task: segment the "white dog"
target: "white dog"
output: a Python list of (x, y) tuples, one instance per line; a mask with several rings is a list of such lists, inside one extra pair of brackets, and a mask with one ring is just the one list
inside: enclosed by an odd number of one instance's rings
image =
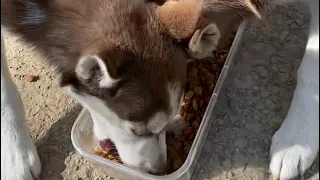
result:
[[(273, 137), (270, 152), (270, 170), (274, 177), (283, 180), (292, 178), (305, 172), (312, 164), (317, 155), (319, 148), (319, 0), (304, 0), (309, 4), (311, 15), (311, 21), (309, 39), (303, 59), (298, 72), (298, 82), (288, 114), (283, 124)], [(172, 82), (165, 82), (169, 86), (164, 86), (162, 91), (168, 92), (167, 98), (169, 103), (170, 113), (163, 112), (157, 110), (144, 125), (132, 123), (125, 117), (120, 117), (116, 110), (111, 111), (102, 101), (101, 92), (84, 91), (84, 95), (74, 90), (74, 86), (85, 86), (88, 79), (95, 77), (98, 85), (97, 89), (113, 87), (118, 81), (112, 73), (108, 63), (104, 64), (101, 60), (106, 54), (99, 54), (99, 56), (88, 56), (83, 52), (83, 57), (73, 70), (81, 81), (73, 84), (73, 79), (65, 79), (65, 87), (74, 98), (88, 108), (92, 108), (91, 112), (93, 117), (97, 117), (95, 123), (96, 127), (95, 134), (98, 138), (106, 138), (110, 136), (122, 136), (118, 138), (110, 137), (118, 145), (124, 144), (124, 150), (127, 146), (136, 147), (136, 151), (122, 152), (128, 164), (150, 172), (156, 172), (158, 167), (162, 152), (160, 152), (156, 136), (166, 125), (168, 121), (163, 122), (163, 119), (173, 119), (177, 110), (181, 90), (178, 85), (172, 87)], [(16, 86), (11, 79), (3, 50), (3, 40), (1, 35), (1, 180), (31, 180), (39, 177), (41, 170), (41, 165), (35, 145), (29, 135), (25, 121), (24, 108)], [(19, 0), (14, 1), (26, 6), (26, 11), (16, 11), (17, 14), (25, 13), (26, 19), (19, 19), (19, 15), (11, 14), (13, 21), (6, 24), (19, 22), (24, 27), (31, 24), (36, 25), (45, 22), (47, 17), (51, 15), (43, 12), (41, 8), (47, 8), (48, 4), (35, 4), (33, 0), (25, 4)], [(192, 19), (198, 20), (197, 6), (191, 4), (181, 7), (186, 8), (195, 13), (186, 13), (180, 18), (189, 18), (189, 21), (178, 26), (168, 26), (168, 34), (177, 39), (184, 37), (177, 37), (179, 30), (183, 29), (183, 35), (187, 37), (192, 36), (192, 32), (188, 34), (189, 27), (196, 27)], [(215, 48), (220, 33), (212, 22), (202, 30), (203, 34), (209, 29), (212, 40), (210, 51)], [(162, 17), (168, 14), (160, 14), (165, 12), (176, 13), (172, 11), (165, 11), (171, 9), (179, 10), (180, 5), (175, 8), (162, 9), (156, 12), (164, 26), (168, 25)], [(106, 128), (112, 132), (111, 126), (123, 131), (114, 130), (115, 135), (104, 133)], [(63, 59), (60, 52), (50, 48), (50, 53), (55, 53)], [(191, 47), (200, 47), (204, 44), (192, 44), (189, 50), (196, 51)], [(63, 1), (57, 1), (68, 8), (73, 8), (67, 3), (63, 4)], [(98, 73), (92, 73), (92, 67), (99, 68)], [(98, 121), (107, 117), (116, 121)], [(129, 158), (140, 153), (139, 159), (131, 159)], [(12, 4), (5, 7), (17, 10)], [(11, 0), (1, 0), (1, 6), (5, 3)], [(159, 46), (157, 50), (165, 47), (167, 42), (163, 41), (164, 47)], [(70, 46), (70, 51), (75, 50), (76, 46)], [(42, 44), (37, 41), (33, 41), (34, 45)], [(165, 54), (172, 53), (164, 48)], [(139, 17), (146, 11), (139, 11)], [(151, 93), (149, 98), (152, 100), (154, 94)], [(30, 37), (31, 30), (28, 34), (21, 34)], [(143, 22), (143, 18), (139, 18), (139, 23)], [(95, 93), (99, 100), (91, 95)], [(136, 103), (136, 99), (128, 105)], [(63, 33), (63, 31), (58, 31), (54, 33)], [(180, 53), (179, 49), (173, 53)], [(279, 0), (280, 4), (285, 0)], [(7, 27), (10, 31), (13, 27)], [(93, 44), (97, 48), (99, 44)], [(112, 54), (116, 58), (118, 54)], [(79, 14), (86, 12), (82, 10)], [(109, 8), (108, 13), (112, 13)], [(34, 30), (39, 32), (39, 28)], [(86, 40), (84, 35), (82, 40)], [(155, 155), (152, 159), (150, 155)], [(129, 53), (126, 57), (130, 57)]]

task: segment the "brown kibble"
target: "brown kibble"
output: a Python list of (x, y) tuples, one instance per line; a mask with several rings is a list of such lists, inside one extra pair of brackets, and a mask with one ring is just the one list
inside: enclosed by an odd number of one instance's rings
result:
[(218, 69), (218, 66), (215, 64), (212, 65), (212, 70), (215, 71), (219, 70)]
[(196, 119), (196, 121), (200, 123), (201, 121), (201, 117), (197, 116)]
[(198, 104), (196, 99), (193, 99), (192, 104), (193, 110), (196, 111), (198, 110)]
[[(169, 145), (173, 145), (174, 143), (174, 139), (172, 138), (167, 138), (166, 142), (168, 146)], [(169, 136), (169, 133), (168, 134)], [(171, 135), (171, 134), (170, 133), (170, 135)]]
[(179, 141), (175, 141), (174, 146), (176, 150), (180, 149), (182, 147), (182, 143)]
[(200, 108), (202, 108), (204, 104), (204, 100), (200, 100), (199, 105)]
[(25, 79), (29, 82), (34, 82), (38, 80), (39, 78), (39, 76), (35, 76), (35, 75), (30, 74), (26, 76)]
[(177, 158), (173, 160), (173, 169), (175, 170), (179, 169), (182, 165), (183, 163), (181, 159), (179, 158)]
[(187, 152), (189, 152), (191, 148), (191, 146), (189, 145), (185, 145), (184, 147), (184, 151)]
[(108, 154), (102, 154), (101, 156), (105, 158), (108, 158)]
[(182, 142), (186, 140), (186, 137), (183, 135), (181, 135), (177, 137), (178, 140)]
[(192, 122), (192, 126), (194, 129), (198, 129), (200, 125), (199, 126), (199, 122), (195, 121)]
[(102, 155), (101, 151), (95, 151), (94, 153), (99, 156), (103, 156)]
[(197, 96), (201, 96), (202, 94), (202, 87), (198, 86), (194, 88), (194, 92)]
[(187, 121), (189, 122), (195, 119), (195, 117), (196, 117), (194, 113), (190, 113), (188, 116)]
[(192, 68), (195, 64), (194, 61), (188, 61), (187, 64), (187, 68), (188, 70)]
[(195, 78), (196, 78), (198, 74), (198, 70), (194, 67), (193, 66), (189, 72), (189, 78), (192, 78), (190, 79)]
[(207, 68), (201, 67), (201, 72), (205, 74), (209, 74), (209, 72)]
[[(191, 82), (189, 85), (189, 89), (194, 89), (195, 88), (197, 84), (195, 82)], [(198, 80), (199, 80), (199, 79), (198, 78)]]
[(171, 157), (174, 158), (178, 158), (179, 156), (179, 154), (177, 150), (172, 147), (168, 146), (167, 149), (168, 155), (169, 153)]
[(107, 157), (109, 153), (110, 152), (104, 151), (103, 150), (101, 154), (103, 157)]
[(213, 90), (215, 86), (216, 85), (212, 82), (211, 84), (210, 82), (209, 90), (212, 91), (213, 91)]
[(188, 91), (185, 95), (185, 100), (189, 100), (190, 99), (194, 96), (194, 92), (192, 91)]
[(96, 147), (95, 146), (94, 152), (96, 155), (101, 156), (102, 154), (102, 152), (100, 148)]
[(184, 113), (184, 115), (182, 117), (183, 120), (186, 121), (187, 121), (188, 117), (188, 113)]
[(112, 160), (116, 158), (111, 154), (109, 154), (107, 155), (108, 159)]
[(187, 127), (183, 130), (183, 134), (186, 136), (188, 136), (193, 133), (193, 128), (191, 127)]
[(210, 84), (213, 83), (214, 79), (214, 76), (210, 74), (207, 74), (205, 78), (206, 78), (206, 84)]
[(195, 134), (193, 133), (191, 134), (190, 134), (188, 138), (189, 140), (193, 140), (195, 136)]

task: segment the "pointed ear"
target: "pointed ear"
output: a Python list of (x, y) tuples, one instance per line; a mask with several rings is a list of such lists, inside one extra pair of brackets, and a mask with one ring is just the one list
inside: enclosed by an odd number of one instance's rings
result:
[(207, 23), (206, 25), (201, 28), (197, 29), (191, 38), (188, 45), (189, 51), (189, 55), (192, 57), (201, 59), (202, 58), (203, 58), (213, 51), (216, 50), (221, 35), (219, 30), (216, 24), (214, 23)]
[(201, 58), (208, 55), (211, 52), (216, 49), (220, 38), (220, 32), (216, 24), (209, 20), (202, 17), (202, 5), (199, 1), (193, 0), (180, 0), (178, 1), (168, 1), (161, 6), (156, 9), (156, 16), (159, 21), (161, 26), (165, 29), (165, 32), (175, 39), (179, 40), (184, 39), (190, 39), (189, 45), (188, 47), (190, 56), (197, 58)]
[(110, 73), (111, 70), (109, 66), (109, 70), (105, 62), (99, 57), (95, 55), (90, 55), (88, 56), (84, 56), (79, 60), (75, 70), (76, 74), (77, 77), (84, 80), (88, 80), (92, 78), (97, 78), (99, 82), (99, 86), (102, 88), (109, 88), (114, 86), (118, 81), (118, 79), (114, 79)]
[(156, 12), (156, 17), (159, 21), (161, 25), (169, 35), (176, 39), (183, 39), (188, 38), (191, 36), (195, 29), (198, 21), (201, 15), (201, 3), (196, 1), (197, 0), (181, 0), (179, 1), (168, 1), (161, 6), (157, 7)]

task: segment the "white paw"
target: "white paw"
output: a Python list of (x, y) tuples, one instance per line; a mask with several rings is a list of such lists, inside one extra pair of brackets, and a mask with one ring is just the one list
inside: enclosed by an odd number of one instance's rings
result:
[[(286, 180), (294, 178), (299, 175), (303, 175), (306, 170), (312, 165), (317, 155), (319, 147), (319, 135), (311, 128), (305, 127), (309, 125), (305, 125), (297, 126), (293, 121), (285, 123), (275, 134), (272, 139), (272, 143), (270, 151), (270, 156), (271, 160), (269, 169), (274, 179)], [(307, 129), (310, 131), (305, 131)]]
[(22, 133), (18, 133), (10, 132), (12, 133), (1, 134), (1, 180), (33, 180), (38, 179), (41, 172), (41, 165), (39, 157), (35, 146), (32, 140), (29, 135)]

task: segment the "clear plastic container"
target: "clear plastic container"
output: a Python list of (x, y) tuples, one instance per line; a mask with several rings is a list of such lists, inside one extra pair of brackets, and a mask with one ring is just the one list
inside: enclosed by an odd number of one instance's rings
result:
[(161, 176), (157, 176), (141, 172), (111, 161), (94, 154), (93, 151), (95, 145), (93, 139), (93, 131), (92, 133), (93, 126), (90, 114), (85, 108), (81, 111), (73, 125), (71, 133), (71, 139), (74, 147), (77, 152), (95, 165), (95, 167), (110, 176), (122, 180), (185, 180), (190, 179), (195, 168), (198, 159), (210, 128), (210, 123), (213, 119), (211, 117), (221, 88), (228, 74), (228, 71), (232, 64), (241, 42), (244, 29), (246, 23), (244, 21), (239, 27), (223, 68), (205, 113), (187, 158), (183, 165), (176, 171), (168, 175)]

